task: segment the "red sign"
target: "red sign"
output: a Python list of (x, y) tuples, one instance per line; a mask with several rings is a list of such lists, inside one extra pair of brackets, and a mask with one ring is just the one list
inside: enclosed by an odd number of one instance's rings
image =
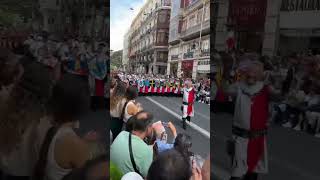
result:
[(229, 10), (229, 23), (236, 26), (237, 27), (242, 27), (259, 28), (263, 28), (265, 23), (266, 10), (267, 6), (267, 0), (231, 0)]
[(193, 67), (193, 60), (190, 60), (186, 61), (182, 61), (182, 67), (183, 71), (190, 70), (192, 73)]

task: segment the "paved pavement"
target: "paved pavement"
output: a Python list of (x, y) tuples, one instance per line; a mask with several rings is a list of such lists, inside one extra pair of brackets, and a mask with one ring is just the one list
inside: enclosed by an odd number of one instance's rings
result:
[[(195, 129), (189, 126), (188, 125), (186, 130), (182, 129), (181, 114), (180, 105), (181, 107), (182, 98), (176, 97), (150, 96), (152, 97), (140, 97), (136, 100), (142, 104), (143, 108), (147, 111), (153, 113), (155, 122), (159, 120), (166, 122), (171, 121), (176, 127), (178, 133), (185, 133), (189, 134), (192, 138), (192, 150), (195, 154), (199, 154), (204, 158), (206, 158), (210, 152), (210, 140), (205, 134), (209, 134), (210, 128), (210, 106), (205, 104), (199, 103), (195, 103), (195, 117), (190, 120), (199, 128)], [(172, 138), (170, 131), (171, 130), (167, 130), (169, 138)]]
[[(269, 173), (261, 176), (260, 180), (284, 179), (297, 180), (320, 180), (320, 174), (319, 168), (320, 158), (320, 139), (312, 136), (303, 132), (302, 132), (273, 125), (270, 128), (268, 136), (269, 168)], [(211, 115), (213, 122), (213, 130), (216, 136), (212, 137), (213, 145), (212, 153), (213, 159), (212, 163), (213, 169), (213, 173), (217, 176), (219, 180), (227, 180), (229, 177), (230, 160), (228, 156), (225, 152), (225, 146), (226, 148), (225, 140), (231, 136), (231, 126), (232, 116), (227, 114), (212, 114)]]

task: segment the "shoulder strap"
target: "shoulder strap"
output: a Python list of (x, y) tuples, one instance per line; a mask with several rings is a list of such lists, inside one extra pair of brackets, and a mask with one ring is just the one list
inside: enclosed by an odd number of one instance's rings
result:
[(129, 101), (126, 101), (122, 109), (121, 113), (120, 120), (123, 120), (125, 111), (125, 109)]
[(40, 150), (39, 158), (36, 164), (34, 169), (33, 180), (43, 180), (45, 177), (45, 171), (47, 163), (47, 159), (50, 145), (59, 128), (59, 127), (52, 126), (47, 132)]
[(132, 139), (131, 141), (132, 135), (130, 131), (129, 134), (129, 149), (130, 159), (134, 169), (136, 173), (137, 173), (142, 176), (138, 169), (137, 169), (134, 158), (132, 148)]

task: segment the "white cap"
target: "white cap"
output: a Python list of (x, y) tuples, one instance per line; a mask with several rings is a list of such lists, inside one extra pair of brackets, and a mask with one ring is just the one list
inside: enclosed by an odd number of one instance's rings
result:
[(135, 172), (130, 172), (126, 174), (120, 179), (123, 180), (143, 180), (143, 179), (140, 175)]

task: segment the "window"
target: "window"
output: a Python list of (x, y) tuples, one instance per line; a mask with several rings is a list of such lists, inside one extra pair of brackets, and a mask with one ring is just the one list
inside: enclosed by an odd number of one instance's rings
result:
[(189, 27), (188, 25), (187, 28), (192, 27), (196, 25), (195, 20), (196, 20), (195, 15), (191, 15), (189, 19), (189, 25), (188, 23)]
[(166, 21), (167, 17), (166, 13), (163, 13), (163, 12), (159, 14), (159, 23), (165, 23), (167, 20)]
[(201, 45), (201, 49), (204, 50), (208, 50), (209, 48), (209, 43), (210, 45), (209, 40), (210, 39), (205, 39), (207, 40), (203, 40)]
[(197, 23), (201, 23), (202, 15), (202, 9), (199, 9), (197, 15)]
[(205, 21), (209, 19), (210, 17), (210, 6), (206, 6), (205, 9), (204, 15), (204, 19)]

